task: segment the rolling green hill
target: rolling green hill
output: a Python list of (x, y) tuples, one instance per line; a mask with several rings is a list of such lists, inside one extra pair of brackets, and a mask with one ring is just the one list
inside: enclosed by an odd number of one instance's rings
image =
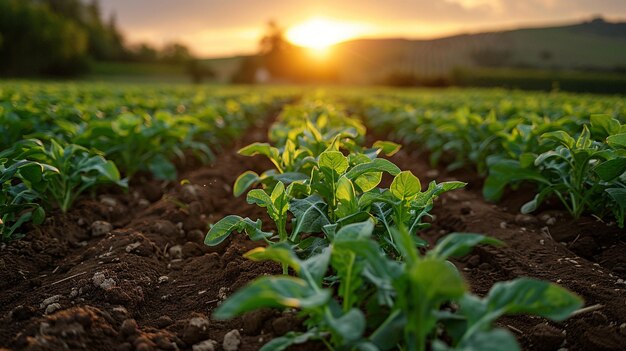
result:
[(566, 26), (520, 29), (507, 31), (460, 35), (431, 40), (381, 39), (362, 39), (345, 42), (337, 45), (335, 49), (342, 80), (353, 82), (366, 82), (377, 81), (393, 73), (406, 73), (424, 77), (448, 75), (454, 68), (460, 67), (473, 68), (477, 67), (520, 68), (568, 70), (587, 70), (613, 72), (617, 71), (626, 72), (626, 23), (613, 23), (598, 19), (587, 22)]

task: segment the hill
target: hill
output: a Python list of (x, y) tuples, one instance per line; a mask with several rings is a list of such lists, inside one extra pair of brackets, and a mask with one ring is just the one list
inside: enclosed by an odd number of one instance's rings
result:
[(350, 82), (366, 82), (379, 81), (392, 74), (402, 73), (425, 77), (447, 76), (454, 69), (460, 67), (472, 68), (483, 67), (513, 68), (587, 71), (626, 72), (626, 23), (614, 23), (598, 18), (591, 21), (571, 25), (535, 28), (525, 28), (505, 31), (458, 35), (432, 40), (387, 39), (359, 39), (338, 44), (334, 49), (342, 80)]

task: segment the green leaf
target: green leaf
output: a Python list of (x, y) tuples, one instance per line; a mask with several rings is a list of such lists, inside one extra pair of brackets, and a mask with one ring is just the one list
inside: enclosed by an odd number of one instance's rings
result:
[(583, 125), (583, 130), (576, 141), (576, 148), (581, 149), (585, 149), (589, 148), (592, 144), (593, 142), (591, 139), (591, 134), (587, 126), (588, 125)]
[(278, 174), (271, 176), (276, 180), (282, 182), (287, 185), (288, 185), (295, 182), (302, 182), (308, 180), (309, 178), (310, 177), (305, 174), (297, 172), (287, 172), (279, 174)]
[(433, 351), (500, 351), (504, 350), (517, 351), (521, 350), (514, 335), (505, 329), (499, 328), (498, 329), (483, 331), (478, 331), (471, 336), (463, 340), (460, 344), (455, 347), (451, 347), (439, 340), (433, 340)]
[(238, 151), (239, 154), (245, 156), (252, 156), (260, 154), (272, 159), (273, 158), (277, 159), (279, 155), (279, 151), (277, 148), (273, 147), (267, 143), (262, 143), (256, 142), (242, 148)]
[(35, 162), (30, 162), (26, 161), (29, 162), (19, 167), (19, 173), (22, 178), (27, 181), (33, 184), (36, 184), (42, 181), (44, 171), (44, 167), (40, 164)]
[(326, 290), (316, 290), (311, 288), (303, 279), (287, 276), (270, 276), (256, 279), (252, 283), (238, 291), (218, 307), (213, 313), (213, 317), (219, 320), (229, 319), (249, 311), (267, 307), (299, 308), (304, 309), (319, 307), (326, 305), (331, 297), (330, 291)]
[(608, 144), (612, 147), (617, 149), (621, 148), (622, 149), (626, 148), (626, 133), (622, 133), (620, 134), (612, 135), (607, 138), (606, 140)]
[(496, 239), (485, 236), (481, 234), (469, 233), (451, 233), (442, 238), (432, 250), (428, 252), (428, 256), (444, 260), (450, 257), (459, 257), (468, 254), (476, 245), (480, 244), (499, 245), (503, 244), (502, 242)]
[(270, 260), (290, 267), (298, 273), (300, 272), (302, 263), (300, 259), (296, 255), (289, 247), (278, 244), (267, 247), (259, 247), (251, 250), (244, 254), (245, 258), (256, 261)]
[(354, 180), (354, 184), (358, 189), (361, 193), (367, 192), (375, 188), (381, 182), (382, 178), (382, 172), (373, 172), (371, 173), (367, 173), (362, 175), (358, 177)]
[[(531, 314), (558, 321), (565, 319), (582, 306), (582, 299), (558, 285), (529, 278), (519, 278), (511, 281), (495, 283), (486, 297), (482, 300), (468, 294), (461, 299), (461, 313), (466, 316), (471, 330), (483, 330), (490, 327), (493, 322), (501, 316), (509, 314)], [(471, 335), (465, 335), (464, 337), (471, 337)]]
[(357, 290), (361, 287), (363, 282), (361, 276), (362, 271), (365, 267), (366, 262), (360, 257), (350, 248), (337, 242), (337, 244), (333, 246), (331, 258), (331, 263), (339, 280), (338, 295), (342, 298), (343, 310), (345, 311), (353, 307), (357, 300)]
[(555, 190), (553, 186), (548, 186), (535, 195), (534, 198), (521, 206), (520, 211), (521, 213), (526, 214), (536, 211), (538, 207), (542, 204), (544, 200), (550, 196)]
[(370, 219), (366, 221), (357, 223), (349, 224), (344, 226), (336, 232), (334, 241), (351, 240), (359, 238), (367, 238), (371, 237), (374, 227), (373, 223)]
[(576, 144), (576, 140), (571, 137), (567, 132), (560, 130), (556, 131), (545, 133), (540, 137), (543, 139), (547, 139), (559, 142), (560, 143), (569, 149), (573, 149)]
[(255, 222), (248, 218), (243, 218), (236, 215), (230, 215), (223, 218), (211, 227), (204, 240), (205, 245), (212, 246), (216, 246), (222, 242), (234, 231), (241, 233), (243, 230), (253, 240), (258, 240), (271, 237), (273, 233), (261, 231), (262, 224), (260, 219)]
[(33, 210), (31, 218), (33, 224), (38, 225), (42, 224), (45, 219), (45, 211), (42, 206), (38, 206)]
[(288, 348), (293, 345), (302, 344), (310, 340), (315, 339), (319, 337), (316, 328), (303, 333), (291, 331), (280, 337), (272, 339), (272, 340), (264, 345), (259, 351), (282, 351)]
[(312, 195), (303, 199), (296, 199), (292, 200), (289, 207), (289, 211), (293, 213), (295, 223), (293, 228), (291, 237), (294, 241), (299, 233), (318, 233), (322, 231), (322, 227), (331, 223), (327, 216), (328, 206), (318, 195)]
[(386, 172), (394, 176), (398, 175), (400, 173), (400, 169), (396, 165), (389, 161), (384, 159), (374, 159), (373, 161), (359, 164), (355, 166), (346, 173), (346, 177), (352, 180), (354, 180), (364, 174), (373, 172), (377, 173), (382, 172)]
[(617, 120), (610, 117), (612, 116), (605, 114), (592, 114), (590, 117), (591, 130), (596, 138), (605, 138), (608, 136), (619, 133), (620, 129), (620, 122)]
[(419, 179), (413, 175), (410, 171), (403, 171), (394, 178), (390, 187), (390, 191), (397, 199), (402, 200), (409, 200), (414, 198), (421, 190), (421, 185)]
[(626, 188), (609, 188), (605, 190), (611, 197), (621, 208), (626, 209)]
[(253, 189), (248, 192), (246, 200), (250, 204), (255, 204), (260, 207), (273, 207), (273, 202), (271, 197), (264, 190), (260, 189)]
[(461, 297), (464, 293), (466, 289), (464, 281), (454, 266), (448, 262), (443, 260), (430, 258), (416, 262), (409, 272), (411, 283), (419, 290), (413, 290), (423, 293), (420, 298), (427, 302), (436, 303)]
[(313, 284), (317, 286), (321, 286), (322, 281), (327, 274), (332, 252), (331, 248), (329, 246), (325, 246), (318, 254), (312, 255), (307, 259), (303, 261), (301, 265), (303, 271), (306, 271), (307, 281), (309, 277), (313, 280), (308, 283)]
[(353, 308), (343, 315), (337, 318), (326, 315), (326, 320), (334, 334), (340, 336), (344, 344), (348, 344), (360, 339), (365, 331), (366, 323), (364, 314), (359, 309)]
[(233, 187), (233, 194), (237, 197), (244, 193), (245, 191), (256, 183), (260, 181), (260, 178), (258, 174), (252, 171), (246, 171), (239, 176), (236, 180)]
[(318, 164), (320, 168), (324, 167), (335, 171), (339, 175), (343, 174), (347, 169), (349, 165), (348, 160), (341, 152), (337, 151), (326, 151), (320, 154)]
[(545, 184), (549, 184), (549, 181), (537, 170), (533, 168), (522, 168), (519, 161), (507, 159), (494, 159), (489, 164), (489, 174), (483, 186), (483, 197), (489, 201), (498, 201), (501, 197), (506, 186), (515, 181), (530, 180)]
[(358, 211), (358, 205), (355, 190), (353, 184), (349, 179), (344, 176), (339, 178), (337, 183), (335, 195), (338, 202), (336, 208), (335, 213), (338, 218), (346, 217)]
[(376, 141), (371, 147), (380, 149), (383, 154), (387, 156), (392, 156), (396, 153), (401, 149), (401, 145), (390, 141)]
[(270, 196), (271, 198), (272, 203), (279, 209), (283, 206), (284, 206), (282, 203), (284, 199), (283, 199), (285, 195), (285, 187), (283, 183), (282, 182), (278, 182), (275, 186)]
[(273, 147), (267, 143), (260, 143), (257, 142), (244, 147), (237, 152), (241, 155), (246, 156), (265, 155), (276, 167), (282, 174), (283, 170), (280, 161), (280, 152), (277, 148)]
[(400, 311), (395, 309), (387, 318), (371, 335), (369, 339), (381, 350), (390, 350), (397, 346), (403, 335), (404, 327), (406, 324), (406, 316)]
[(626, 157), (618, 157), (603, 162), (599, 164), (593, 169), (598, 176), (604, 181), (611, 181), (620, 176), (626, 172)]

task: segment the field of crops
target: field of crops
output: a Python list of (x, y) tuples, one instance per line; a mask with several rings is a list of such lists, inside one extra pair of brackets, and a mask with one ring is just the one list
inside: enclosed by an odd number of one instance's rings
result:
[(626, 343), (626, 97), (583, 95), (488, 90), (403, 90), (332, 88), (324, 90), (289, 87), (215, 87), (3, 82), (0, 94), (0, 350), (368, 350), (623, 350)]

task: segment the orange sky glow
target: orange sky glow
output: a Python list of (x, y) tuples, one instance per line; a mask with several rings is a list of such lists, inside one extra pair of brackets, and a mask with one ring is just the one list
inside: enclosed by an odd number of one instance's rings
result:
[(266, 22), (272, 19), (286, 29), (287, 38), (296, 44), (321, 49), (340, 41), (356, 38), (402, 37), (407, 38), (432, 38), (455, 34), (538, 25), (569, 23), (588, 19), (596, 15), (604, 15), (607, 19), (617, 20), (626, 18), (626, 0), (449, 0), (350, 0), (334, 1), (268, 0), (99, 0), (106, 15), (115, 13), (118, 24), (130, 43), (145, 41), (157, 46), (174, 41), (185, 42), (198, 56), (213, 57), (255, 53)]

